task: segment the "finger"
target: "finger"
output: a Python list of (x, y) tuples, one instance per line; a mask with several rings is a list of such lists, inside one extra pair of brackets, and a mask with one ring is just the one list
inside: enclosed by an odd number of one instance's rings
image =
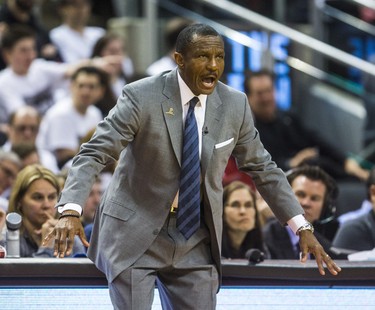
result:
[(63, 258), (65, 255), (66, 251), (67, 237), (67, 233), (65, 229), (61, 232), (59, 239), (58, 237), (58, 254), (60, 258)]
[(316, 255), (314, 252), (314, 255), (316, 259), (317, 264), (319, 272), (321, 275), (325, 275), (325, 271), (324, 269), (322, 255), (320, 253), (316, 253)]
[(55, 219), (49, 212), (45, 212), (45, 214), (48, 218), (49, 219)]
[(89, 243), (86, 238), (86, 236), (83, 230), (80, 230), (79, 237), (81, 241), (85, 247), (89, 247), (90, 244)]
[(74, 238), (75, 236), (74, 231), (70, 231), (68, 234), (66, 241), (66, 255), (68, 256), (73, 252)]
[(52, 254), (56, 257), (58, 256), (59, 252), (59, 241), (60, 233), (56, 231), (55, 235), (54, 248), (54, 254)]
[(300, 252), (300, 262), (305, 263), (307, 261), (308, 257), (308, 253), (307, 251), (304, 251)]
[(55, 230), (52, 231), (46, 236), (42, 242), (42, 246), (44, 246), (53, 238), (55, 234)]
[(48, 227), (55, 227), (58, 221), (58, 219), (52, 218), (50, 219), (48, 219), (43, 225), (43, 226)]
[(327, 268), (332, 275), (337, 275), (341, 270), (341, 269), (331, 258), (328, 254), (324, 254), (323, 257), (323, 259), (327, 267)]

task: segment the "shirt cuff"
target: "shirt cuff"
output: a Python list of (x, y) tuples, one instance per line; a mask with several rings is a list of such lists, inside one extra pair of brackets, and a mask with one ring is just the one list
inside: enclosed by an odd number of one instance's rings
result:
[(58, 211), (59, 213), (63, 213), (64, 211), (71, 210), (78, 212), (81, 216), (82, 214), (82, 207), (79, 205), (75, 203), (68, 203), (66, 204), (58, 207)]
[(300, 227), (301, 227), (305, 224), (308, 223), (304, 216), (301, 214), (295, 216), (288, 221), (287, 222), (288, 226), (291, 228), (294, 233), (295, 235), (296, 233)]

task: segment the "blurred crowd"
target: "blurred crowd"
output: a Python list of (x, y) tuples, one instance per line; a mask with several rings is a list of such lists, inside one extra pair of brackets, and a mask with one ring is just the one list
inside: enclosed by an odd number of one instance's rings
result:
[[(5, 218), (7, 213), (16, 212), (22, 216), (21, 237), (21, 257), (52, 257), (52, 244), (42, 246), (42, 241), (57, 221), (55, 206), (73, 158), (82, 143), (87, 142), (94, 133), (96, 125), (107, 115), (121, 94), (123, 86), (139, 78), (157, 74), (174, 68), (173, 51), (177, 35), (190, 21), (174, 17), (165, 28), (165, 44), (168, 52), (152, 64), (141, 74), (135, 70), (132, 60), (126, 52), (126, 43), (121, 36), (101, 26), (90, 24), (92, 5), (91, 0), (54, 0), (60, 17), (60, 25), (48, 30), (36, 14), (36, 0), (6, 0), (0, 7), (0, 245), (5, 243)], [(276, 106), (273, 73), (263, 69), (258, 72), (247, 72), (244, 87), (252, 110), (255, 124), (264, 145), (280, 168), (286, 172), (292, 188), (305, 211), (307, 220), (314, 224), (316, 237), (333, 258), (345, 258), (352, 252), (375, 249), (375, 170), (363, 166), (351, 157), (340, 152), (321, 136), (305, 127), (294, 113), (279, 111)], [(284, 227), (275, 219), (271, 209), (256, 189), (250, 175), (243, 175), (232, 157), (223, 178), (224, 195), (222, 256), (228, 259), (249, 258), (249, 251), (256, 249), (267, 259), (294, 259), (299, 257), (298, 239), (288, 227)], [(96, 209), (116, 164), (115, 162), (104, 169), (94, 185), (84, 208), (82, 219), (88, 239)], [(365, 185), (368, 193), (362, 197), (363, 204), (349, 207), (353, 212), (337, 212), (336, 202), (339, 194), (337, 183), (344, 180)], [(72, 256), (84, 256), (87, 251), (78, 239)]]

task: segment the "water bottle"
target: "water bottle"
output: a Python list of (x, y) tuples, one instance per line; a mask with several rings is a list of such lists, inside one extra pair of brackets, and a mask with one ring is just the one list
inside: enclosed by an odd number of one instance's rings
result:
[(7, 228), (6, 237), (6, 257), (9, 258), (19, 258), (20, 256), (20, 242), (19, 229), (21, 225), (22, 221), (22, 217), (18, 213), (12, 212), (13, 213), (9, 213), (6, 217), (6, 224)]

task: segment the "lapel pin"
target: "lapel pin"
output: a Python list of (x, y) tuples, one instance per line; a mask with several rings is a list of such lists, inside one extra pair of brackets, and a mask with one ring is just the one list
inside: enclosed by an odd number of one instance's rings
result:
[(167, 114), (174, 116), (174, 112), (173, 108), (169, 108), (169, 111), (165, 112)]

